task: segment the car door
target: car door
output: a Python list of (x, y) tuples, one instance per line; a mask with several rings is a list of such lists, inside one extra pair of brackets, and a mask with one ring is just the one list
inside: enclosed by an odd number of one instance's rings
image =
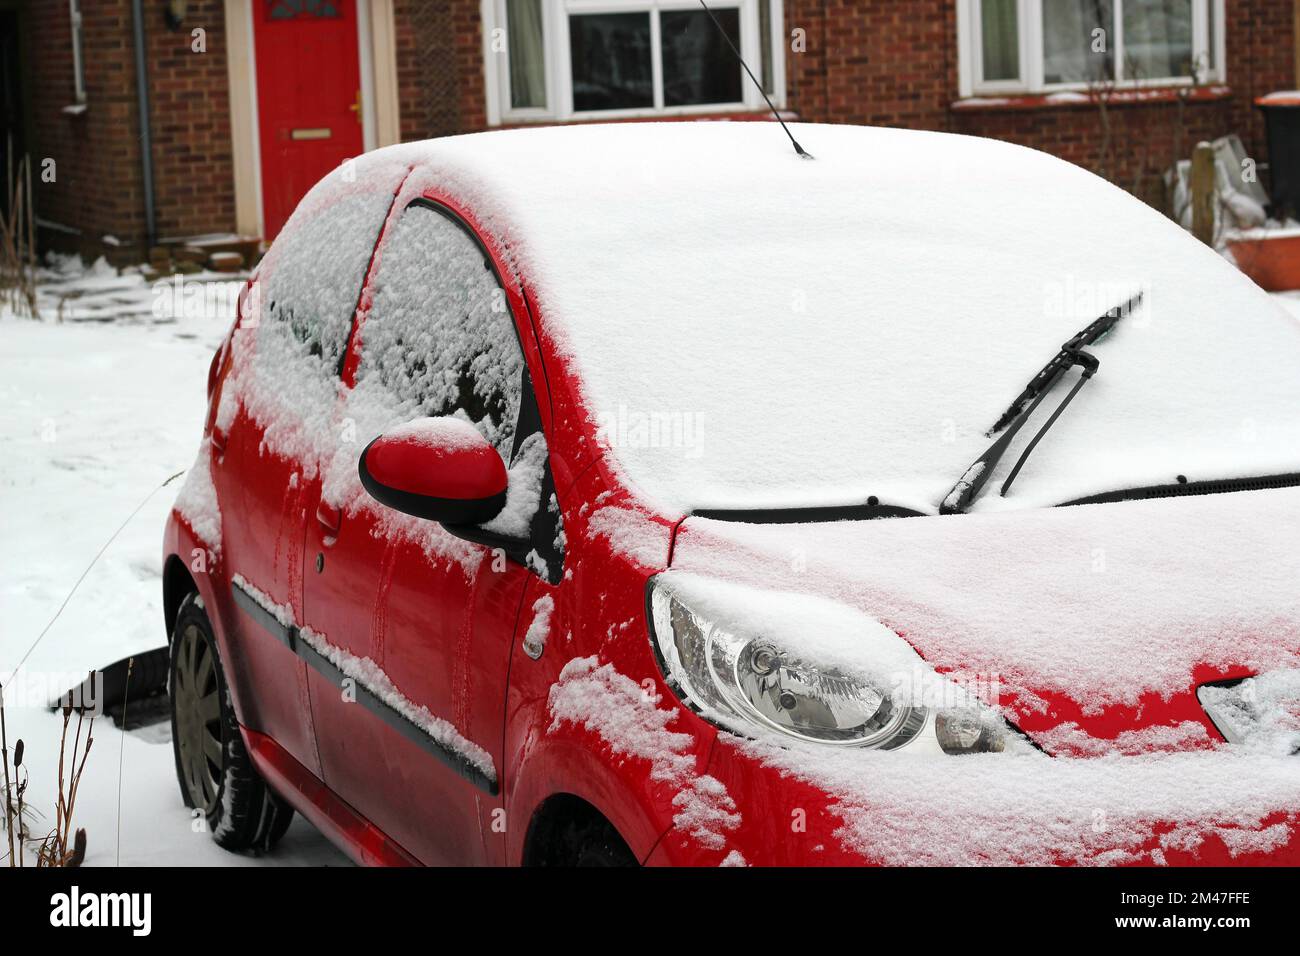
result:
[[(422, 863), (501, 863), (504, 851), (500, 772), (506, 686), (511, 644), (531, 565), (541, 573), (558, 573), (557, 535), (549, 499), (549, 467), (533, 391), (511, 312), (490, 258), (470, 229), (445, 207), (419, 199), (393, 215), (376, 255), (348, 361), (355, 364), (355, 383), (342, 402), (337, 423), (344, 438), (325, 476), (323, 497), (305, 543), (304, 611), (315, 649), (327, 660), (310, 677), (310, 695), (324, 780), (330, 788)], [(455, 414), (473, 422), (509, 464), (515, 505), (480, 533), (497, 548), (454, 536), (437, 524), (385, 508), (366, 495), (357, 477), (357, 458), (367, 442), (385, 429), (420, 417)]]
[(361, 178), (336, 174), (304, 201), (261, 263), (243, 297), (239, 322), (231, 338), (231, 369), (220, 396), (212, 434), (213, 477), (223, 518), (221, 555), (236, 608), (228, 668), (232, 672), (244, 724), (271, 737), (305, 767), (319, 776), (305, 665), (270, 628), (256, 605), (276, 605), (296, 621), (301, 612), (302, 542), (308, 514), (307, 501), (318, 495), (322, 434), (338, 399), (340, 366), (375, 242), (406, 168), (376, 169)]

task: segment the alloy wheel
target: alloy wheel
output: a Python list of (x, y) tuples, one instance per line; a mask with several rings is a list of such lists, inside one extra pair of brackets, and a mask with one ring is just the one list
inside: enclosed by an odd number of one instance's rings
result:
[(177, 740), (182, 771), (187, 789), (194, 806), (208, 814), (216, 804), (224, 759), (224, 745), (217, 666), (212, 647), (206, 636), (196, 624), (189, 623), (179, 635), (180, 646), (177, 650), (173, 695)]

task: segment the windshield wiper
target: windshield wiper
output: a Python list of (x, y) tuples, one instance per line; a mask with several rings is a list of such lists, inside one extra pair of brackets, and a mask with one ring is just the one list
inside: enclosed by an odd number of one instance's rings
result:
[(1142, 303), (1143, 295), (1141, 291), (1124, 303), (1108, 311), (1064, 343), (1058, 353), (1030, 382), (988, 432), (990, 436), (1003, 432), (966, 471), (945, 497), (940, 507), (940, 514), (964, 513), (979, 495), (1000, 460), (1025, 422), (1029, 419), (1048, 393), (1068, 370), (1077, 366), (1083, 369), (1080, 379), (1028, 445), (1002, 486), (1001, 493), (1005, 494), (1034, 448), (1083, 386), (1099, 369), (1099, 360), (1083, 349), (1097, 342), (1113, 329), (1120, 319), (1134, 311)]

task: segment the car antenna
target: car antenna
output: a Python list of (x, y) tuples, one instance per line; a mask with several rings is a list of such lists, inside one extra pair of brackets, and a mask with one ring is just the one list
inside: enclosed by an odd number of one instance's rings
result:
[(699, 0), (700, 4), (739, 61), (745, 72), (758, 90), (791, 142), (795, 151), (802, 159), (814, 159), (813, 155), (805, 150), (797, 141), (760, 82), (749, 67), (733, 41), (704, 0)]

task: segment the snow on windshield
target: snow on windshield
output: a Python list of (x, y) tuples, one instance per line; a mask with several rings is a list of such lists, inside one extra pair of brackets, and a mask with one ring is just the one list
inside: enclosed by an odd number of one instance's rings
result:
[[(1300, 471), (1300, 328), (1235, 269), (1159, 214), (1093, 175), (1046, 154), (990, 140), (902, 130), (801, 126), (795, 133), (818, 159), (801, 161), (770, 123), (671, 123), (512, 131), (400, 147), (400, 155), (429, 161), (425, 174), (464, 198), (510, 249), (536, 291), (542, 321), (580, 371), (587, 410), (633, 487), (667, 509), (784, 507), (881, 501), (932, 511), (986, 445), (988, 427), (1068, 337), (1139, 290), (1145, 305), (1093, 349), (1102, 367), (1029, 461), (1005, 504), (991, 490), (977, 507), (1043, 504), (1136, 485)], [(1025, 431), (1026, 439), (1057, 402), (1050, 397)], [(1017, 456), (1009, 455), (991, 479), (998, 484)]]

